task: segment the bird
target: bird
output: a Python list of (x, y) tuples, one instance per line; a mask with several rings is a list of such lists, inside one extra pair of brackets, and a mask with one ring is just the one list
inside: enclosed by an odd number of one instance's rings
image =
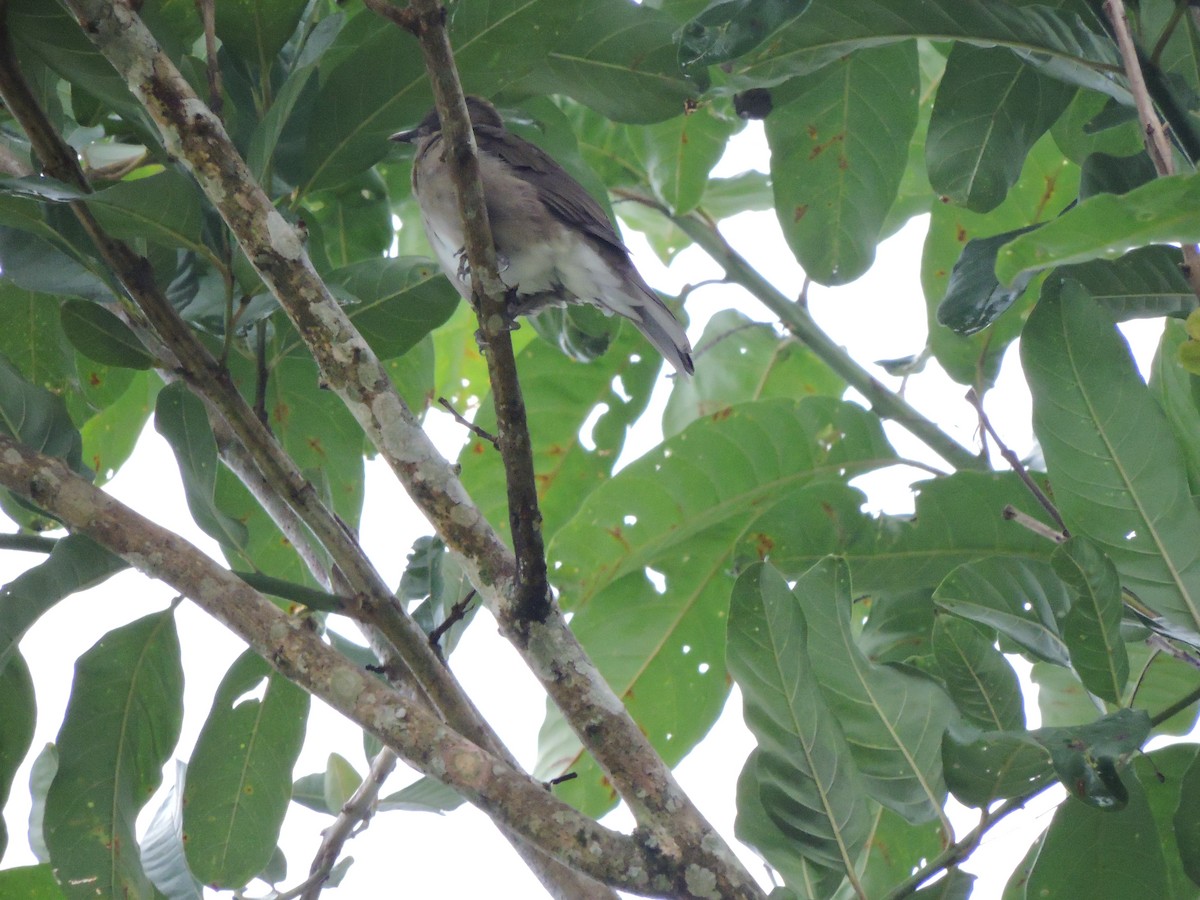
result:
[[(582, 302), (628, 319), (678, 373), (693, 374), (692, 349), (684, 328), (638, 272), (608, 215), (588, 191), (545, 151), (508, 130), (496, 108), (484, 98), (468, 94), (466, 103), (478, 151), (479, 168), (501, 281), (511, 290), (508, 311), (512, 317), (533, 314), (550, 307)], [(391, 140), (415, 145), (411, 187), (421, 212), (423, 226), (440, 267), (464, 299), (471, 297), (470, 270), (466, 263), (463, 227), (457, 204), (438, 112), (434, 107), (416, 127), (391, 135)]]

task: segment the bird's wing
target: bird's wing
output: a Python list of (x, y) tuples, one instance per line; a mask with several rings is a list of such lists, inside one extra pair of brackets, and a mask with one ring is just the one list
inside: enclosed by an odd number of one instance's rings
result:
[(602, 206), (564, 169), (551, 157), (537, 146), (502, 128), (477, 125), (474, 130), (480, 151), (497, 155), (514, 169), (514, 174), (535, 187), (546, 206), (552, 214), (570, 228), (581, 230), (603, 243), (628, 256), (629, 252), (618, 235)]

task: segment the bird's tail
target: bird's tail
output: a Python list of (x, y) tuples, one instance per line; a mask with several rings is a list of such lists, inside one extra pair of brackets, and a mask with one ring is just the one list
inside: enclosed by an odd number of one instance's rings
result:
[(683, 327), (663, 302), (652, 291), (648, 291), (644, 302), (633, 306), (628, 317), (655, 348), (679, 373), (690, 375), (694, 372), (691, 346)]

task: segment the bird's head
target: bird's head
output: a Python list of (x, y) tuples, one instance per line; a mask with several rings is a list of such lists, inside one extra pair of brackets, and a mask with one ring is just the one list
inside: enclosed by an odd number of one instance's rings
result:
[[(465, 99), (470, 121), (473, 127), (478, 126), (503, 127), (503, 120), (493, 105), (484, 98), (474, 95), (467, 95)], [(389, 139), (396, 142), (413, 143), (441, 131), (440, 118), (436, 107), (433, 107), (416, 127), (393, 134)]]

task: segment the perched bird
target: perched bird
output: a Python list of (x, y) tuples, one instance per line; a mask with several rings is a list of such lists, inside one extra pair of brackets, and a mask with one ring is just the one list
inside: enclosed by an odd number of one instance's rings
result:
[[(546, 152), (508, 131), (496, 109), (483, 98), (467, 96), (467, 105), (478, 149), (480, 173), (502, 282), (515, 292), (515, 305), (509, 305), (512, 316), (533, 314), (547, 307), (589, 302), (607, 314), (616, 313), (629, 319), (678, 372), (692, 374), (691, 347), (683, 328), (632, 265), (629, 254), (601, 205)], [(424, 228), (443, 271), (464, 298), (471, 298), (470, 275), (465, 258), (463, 230), (450, 173), (438, 114), (435, 108), (413, 129), (392, 135), (392, 140), (417, 144), (411, 183), (421, 211)]]

